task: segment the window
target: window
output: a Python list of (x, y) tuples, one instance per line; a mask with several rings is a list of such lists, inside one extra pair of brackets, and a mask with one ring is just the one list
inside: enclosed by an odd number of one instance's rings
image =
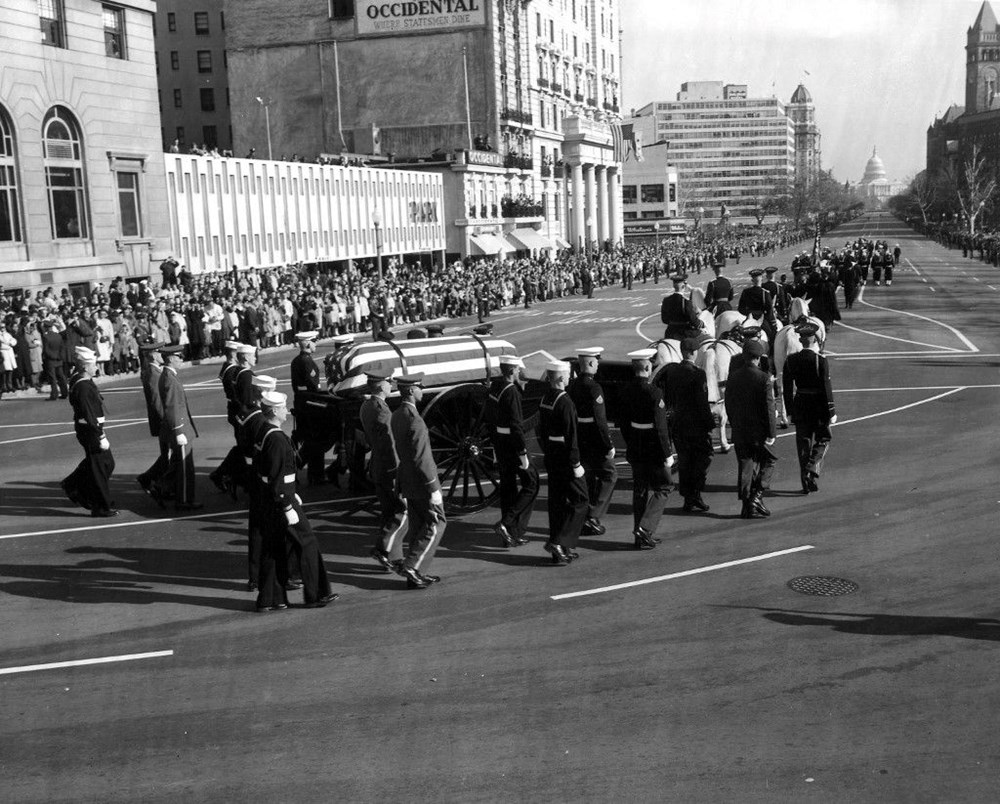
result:
[(208, 112), (215, 110), (215, 103), (214, 88), (200, 88), (200, 96), (201, 110)]
[(180, 146), (183, 146), (185, 143), (185, 128), (182, 126), (177, 126), (176, 129), (176, 138)]
[(637, 203), (637, 189), (635, 185), (622, 185), (623, 199), (623, 204), (633, 204)]
[(167, 17), (168, 27), (168, 31), (172, 32), (176, 32), (177, 28), (176, 23), (176, 14), (173, 12), (168, 12)]
[(638, 213), (635, 211), (624, 211), (623, 214), (623, 220), (638, 220)]
[(179, 88), (175, 88), (173, 92), (174, 108), (182, 108), (182, 90)]
[(203, 147), (208, 148), (215, 148), (218, 144), (217, 131), (217, 127), (213, 125), (206, 126), (203, 126), (203, 132), (202, 136), (203, 140)]
[(83, 173), (82, 144), (79, 126), (70, 112), (62, 107), (56, 106), (50, 110), (43, 121), (42, 136), (52, 234), (54, 239), (79, 239), (88, 237), (87, 199)]
[(194, 21), (195, 33), (196, 35), (205, 36), (210, 34), (209, 20), (209, 16), (207, 12), (194, 12)]
[(659, 219), (665, 217), (661, 210), (650, 210), (641, 212), (641, 219)]
[(120, 229), (122, 237), (140, 237), (142, 233), (139, 185), (139, 173), (131, 171), (116, 171), (119, 208), (120, 214)]
[(641, 185), (641, 197), (642, 203), (663, 203), (664, 199), (664, 188), (662, 184), (656, 184), (652, 185)]
[(225, 30), (225, 20), (224, 11), (220, 11), (220, 26), (221, 30)]
[(17, 185), (17, 167), (12, 123), (5, 110), (0, 106), (0, 242), (18, 242), (22, 240)]
[(65, 43), (64, 18), (62, 0), (39, 0), (40, 27), (43, 44), (63, 48)]
[(102, 10), (106, 56), (111, 58), (126, 59), (125, 44), (125, 26), (124, 9), (115, 6), (103, 5)]
[(333, 19), (352, 19), (355, 15), (354, 0), (329, 0), (329, 16)]
[(170, 53), (171, 69), (176, 71), (179, 70), (179, 56), (178, 51), (171, 51)]
[(669, 187), (669, 201), (672, 203), (676, 202), (676, 185), (672, 184)]
[(199, 73), (210, 73), (213, 71), (212, 58), (212, 52), (207, 50), (199, 50), (197, 53), (197, 64)]

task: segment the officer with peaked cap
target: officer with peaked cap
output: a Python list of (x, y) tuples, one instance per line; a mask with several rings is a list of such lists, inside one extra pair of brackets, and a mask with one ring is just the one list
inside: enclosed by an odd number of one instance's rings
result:
[(446, 526), (446, 519), (438, 473), (431, 448), (428, 428), (416, 408), (423, 396), (423, 374), (400, 375), (396, 380), (403, 403), (391, 414), (390, 426), (398, 459), (397, 473), (399, 489), (406, 502), (409, 525), (407, 534), (408, 550), (397, 572), (407, 579), (407, 589), (424, 589), (440, 580), (440, 576), (430, 575), (428, 571)]
[(494, 429), (494, 445), (498, 470), (501, 518), (493, 527), (503, 548), (517, 547), (529, 542), (526, 533), (534, 503), (539, 489), (539, 474), (529, 459), (523, 418), (522, 397), (526, 380), (523, 361), (517, 355), (502, 355), (499, 359), (500, 375), (492, 380), (487, 401), (487, 417)]
[(73, 410), (75, 435), (84, 450), (84, 457), (71, 474), (62, 481), (61, 486), (68, 498), (74, 503), (90, 510), (93, 517), (113, 517), (118, 515), (110, 496), (110, 478), (116, 466), (110, 443), (105, 433), (105, 414), (102, 397), (93, 380), (97, 366), (97, 354), (87, 347), (75, 346), (74, 353), (76, 368), (69, 381), (69, 400)]
[(716, 262), (712, 267), (716, 277), (706, 284), (705, 299), (706, 308), (715, 316), (732, 309), (731, 305), (734, 295), (732, 283), (723, 274), (724, 265), (720, 262)]
[(159, 479), (169, 466), (169, 450), (164, 443), (160, 441), (160, 432), (163, 415), (162, 399), (159, 394), (159, 381), (163, 368), (162, 358), (159, 351), (165, 345), (161, 342), (139, 345), (141, 367), (140, 372), (140, 380), (145, 399), (150, 435), (158, 439), (158, 456), (149, 469), (137, 476), (136, 481), (147, 494), (153, 482)]
[(268, 391), (261, 394), (261, 409), (268, 426), (261, 435), (256, 448), (258, 455), (256, 465), (267, 503), (265, 515), (264, 543), (258, 580), (257, 612), (270, 612), (287, 607), (286, 587), (288, 583), (286, 559), (286, 542), (290, 544), (294, 562), (301, 568), (304, 608), (321, 608), (340, 597), (332, 592), (319, 546), (296, 490), (297, 458), (291, 440), (281, 427), (288, 415), (286, 394)]
[(402, 564), (404, 532), (407, 523), (406, 504), (396, 486), (398, 460), (391, 430), (391, 412), (387, 402), (391, 387), (390, 372), (373, 372), (367, 373), (367, 383), (369, 395), (361, 405), (359, 417), (371, 457), (369, 469), (380, 511), (380, 524), (375, 543), (370, 553), (386, 571), (394, 571)]
[[(245, 360), (240, 360), (240, 350), (244, 345), (234, 340), (226, 340), (224, 344), (225, 361), (220, 369), (219, 376), (226, 400), (227, 420), (233, 429), (234, 439), (239, 440), (238, 422), (241, 415), (241, 407), (237, 397), (236, 382), (237, 378), (246, 366)], [(228, 491), (235, 500), (237, 486), (245, 485), (245, 468), (240, 458), (238, 447), (234, 446), (220, 464), (210, 473), (209, 478), (219, 491)], [(254, 354), (253, 347), (247, 347), (247, 354)]]
[(431, 338), (443, 337), (445, 326), (439, 323), (432, 323), (427, 326), (428, 337)]
[(577, 349), (578, 375), (568, 384), (567, 391), (576, 408), (580, 449), (580, 460), (585, 470), (589, 501), (588, 511), (582, 530), (582, 535), (603, 535), (607, 530), (601, 522), (609, 506), (618, 475), (615, 460), (615, 451), (608, 423), (603, 388), (595, 379), (603, 347), (583, 347)]
[(783, 387), (784, 403), (796, 428), (796, 443), (802, 488), (804, 494), (818, 491), (817, 481), (822, 471), (824, 458), (832, 438), (831, 427), (837, 419), (827, 358), (821, 354), (817, 340), (818, 328), (815, 323), (805, 323), (796, 327), (803, 349), (787, 358), (783, 371)]
[(312, 356), (319, 333), (315, 331), (306, 331), (295, 334), (300, 353), (293, 359), (290, 367), (295, 421), (295, 431), (292, 438), (301, 444), (300, 453), (307, 469), (307, 478), (310, 485), (318, 485), (327, 482), (324, 461), (325, 453), (333, 444), (333, 439), (323, 436), (324, 429), (316, 419), (315, 410), (308, 405), (308, 395), (317, 393), (321, 390), (319, 369)]
[(641, 550), (653, 549), (660, 540), (656, 535), (671, 488), (670, 466), (673, 450), (668, 429), (665, 404), (659, 387), (651, 382), (652, 363), (656, 356), (656, 349), (645, 348), (631, 352), (628, 356), (632, 363), (634, 378), (622, 391), (623, 419), (621, 430), (627, 446), (626, 456), (633, 473), (633, 490), (634, 548)]
[(743, 290), (739, 298), (738, 310), (741, 315), (748, 316), (762, 320), (762, 325), (769, 336), (769, 342), (773, 343), (775, 335), (775, 301), (772, 293), (762, 287), (764, 270), (760, 268), (754, 268), (748, 272), (752, 282), (751, 286)]
[(197, 510), (204, 507), (195, 501), (195, 476), (192, 440), (198, 436), (198, 430), (191, 413), (183, 384), (178, 375), (178, 368), (183, 362), (183, 346), (173, 345), (161, 348), (160, 353), (164, 361), (164, 366), (159, 380), (158, 387), (163, 409), (160, 433), (161, 444), (165, 443), (168, 449), (168, 467), (161, 477), (151, 483), (150, 492), (158, 501), (168, 496), (173, 498), (176, 510), (181, 511)]
[(772, 266), (764, 268), (766, 277), (760, 286), (770, 293), (774, 303), (775, 314), (777, 318), (783, 321), (787, 319), (789, 300), (781, 285), (774, 279), (778, 269)]
[(661, 304), (661, 320), (665, 325), (664, 338), (679, 340), (687, 336), (688, 330), (697, 330), (701, 326), (697, 311), (691, 301), (683, 295), (683, 291), (688, 275), (678, 272), (670, 277), (674, 288), (672, 293), (664, 297)]
[(576, 407), (566, 391), (571, 367), (569, 363), (554, 360), (546, 365), (546, 378), (549, 386), (540, 404), (538, 438), (545, 456), (545, 465), (548, 476), (548, 504), (549, 538), (544, 547), (551, 554), (553, 563), (558, 566), (564, 566), (577, 557), (576, 548), (589, 505), (589, 496), (585, 480), (585, 471), (581, 461)]

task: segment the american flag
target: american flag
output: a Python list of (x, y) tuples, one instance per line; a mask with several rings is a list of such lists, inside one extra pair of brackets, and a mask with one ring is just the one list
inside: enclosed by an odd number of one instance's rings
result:
[(634, 156), (637, 162), (643, 161), (641, 133), (635, 131), (633, 124), (611, 123), (612, 140), (614, 151), (614, 162), (626, 162), (630, 156)]

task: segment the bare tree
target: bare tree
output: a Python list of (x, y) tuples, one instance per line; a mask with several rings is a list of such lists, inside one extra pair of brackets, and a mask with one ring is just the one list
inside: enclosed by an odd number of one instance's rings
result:
[(995, 165), (984, 155), (978, 142), (973, 141), (968, 152), (955, 169), (947, 171), (946, 183), (957, 199), (961, 211), (969, 222), (969, 235), (974, 235), (977, 218), (999, 189)]

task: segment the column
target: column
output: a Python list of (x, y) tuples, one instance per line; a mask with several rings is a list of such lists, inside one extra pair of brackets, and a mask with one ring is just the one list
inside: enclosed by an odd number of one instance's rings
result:
[(595, 165), (588, 164), (583, 167), (586, 197), (585, 222), (585, 248), (589, 249), (597, 238), (596, 224), (597, 212), (596, 197), (597, 189), (595, 175)]
[(606, 165), (598, 165), (596, 169), (597, 187), (597, 212), (598, 238), (600, 247), (604, 248), (604, 242), (610, 238), (609, 221), (609, 212), (608, 179), (607, 169)]
[(616, 165), (608, 168), (608, 178), (607, 185), (610, 213), (610, 237), (614, 245), (620, 244), (623, 237), (623, 214), (621, 200), (621, 190), (619, 184), (619, 169)]
[(571, 244), (582, 252), (586, 247), (584, 197), (584, 185), (583, 166), (575, 163), (571, 166), (572, 180), (572, 188), (571, 199), (573, 216)]

